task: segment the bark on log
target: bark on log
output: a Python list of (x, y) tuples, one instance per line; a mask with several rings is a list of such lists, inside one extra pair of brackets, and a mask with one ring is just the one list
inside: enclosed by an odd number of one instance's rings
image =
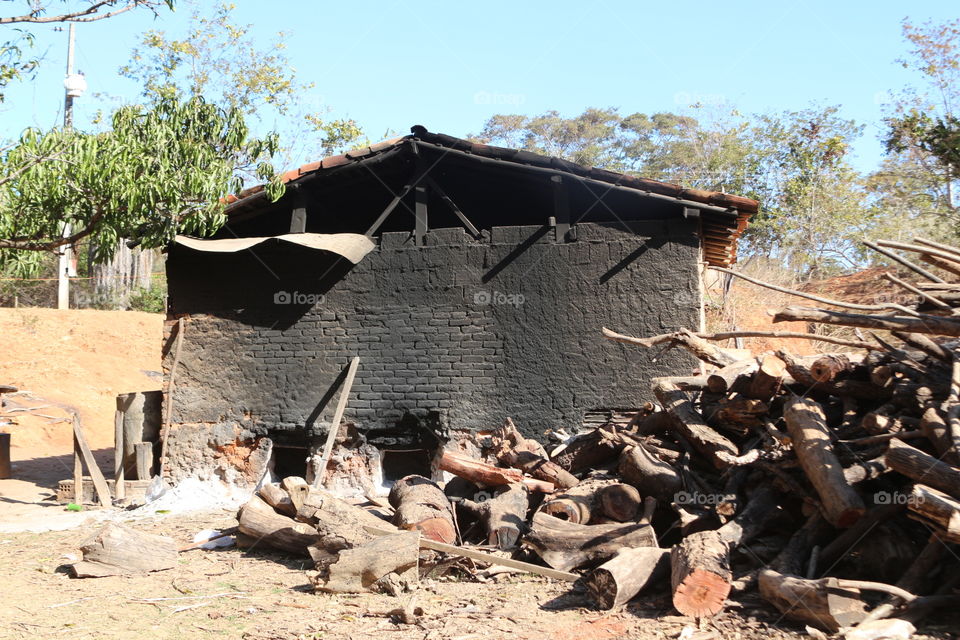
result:
[[(912, 518), (933, 527), (944, 540), (954, 543), (960, 543), (960, 501), (954, 499), (944, 493), (917, 483), (913, 488), (908, 503), (908, 515)], [(907, 590), (913, 590), (909, 586)]]
[(621, 454), (618, 470), (623, 480), (637, 488), (645, 496), (652, 496), (665, 505), (675, 501), (675, 495), (683, 489), (683, 482), (677, 469), (658, 458), (648, 451), (645, 446), (639, 444), (626, 448)]
[(820, 382), (831, 382), (841, 374), (851, 370), (853, 366), (849, 358), (843, 354), (827, 354), (816, 359), (810, 366), (810, 372), (814, 379)]
[(865, 513), (865, 506), (860, 496), (850, 485), (844, 476), (843, 469), (833, 450), (830, 440), (831, 436), (822, 407), (816, 402), (807, 398), (795, 397), (787, 401), (784, 410), (784, 419), (793, 443), (793, 447), (801, 466), (820, 498), (825, 517), (834, 526), (844, 528), (852, 526)]
[(325, 564), (317, 574), (311, 578), (316, 591), (332, 593), (358, 593), (383, 590), (382, 581), (389, 576), (395, 578), (409, 588), (415, 585), (418, 580), (417, 569), (419, 561), (419, 533), (415, 531), (407, 531), (375, 538), (353, 548), (341, 551), (335, 561)]
[(477, 517), (487, 534), (487, 543), (496, 546), (502, 550), (511, 549), (515, 547), (526, 528), (526, 515), (529, 505), (529, 494), (525, 486), (521, 484), (510, 485), (496, 496), (481, 502), (465, 500), (461, 504)]
[(945, 362), (949, 362), (952, 358), (950, 352), (929, 337), (922, 334), (898, 331), (894, 331), (892, 334), (909, 345), (926, 353), (932, 357)]
[(409, 475), (395, 482), (388, 496), (389, 503), (395, 510), (392, 521), (394, 525), (403, 530), (418, 530), (428, 539), (448, 544), (456, 543), (457, 534), (454, 522), (454, 514), (447, 497), (435, 482), (420, 475)]
[[(394, 526), (370, 512), (346, 502), (321, 489), (310, 488), (307, 496), (297, 514), (297, 520), (308, 524), (315, 528), (318, 538), (314, 549), (324, 553), (334, 554), (344, 549), (352, 548), (370, 540), (373, 536), (364, 530), (364, 526), (376, 527), (380, 529), (395, 529)], [(311, 556), (318, 559), (315, 551)]]
[(643, 503), (643, 499), (639, 491), (635, 487), (625, 484), (618, 483), (601, 488), (598, 493), (600, 512), (609, 519), (618, 522), (635, 522), (640, 514)]
[(618, 551), (615, 556), (587, 574), (583, 580), (589, 595), (600, 609), (611, 609), (624, 605), (638, 594), (645, 588), (658, 582), (668, 574), (670, 566), (670, 550), (654, 547), (643, 547), (639, 548), (625, 548)]
[[(624, 447), (624, 443), (612, 433), (602, 428), (598, 428), (587, 434), (577, 437), (565, 444), (562, 448), (551, 455), (551, 461), (573, 474), (596, 468), (614, 460)], [(640, 424), (640, 428), (651, 419), (649, 416)]]
[(752, 375), (759, 369), (759, 363), (754, 359), (748, 359), (731, 364), (709, 374), (707, 381), (707, 386), (710, 392), (722, 394), (741, 391), (749, 386)]
[(715, 346), (686, 329), (682, 329), (674, 333), (657, 336), (647, 339), (641, 339), (617, 333), (603, 327), (602, 332), (607, 339), (648, 348), (665, 343), (683, 346), (695, 356), (702, 361), (717, 367), (722, 367), (734, 363), (739, 359), (724, 349)]
[(944, 492), (956, 499), (960, 499), (960, 470), (918, 449), (898, 440), (891, 440), (885, 458), (887, 464), (891, 469), (916, 481)]
[(780, 573), (771, 569), (762, 569), (758, 577), (758, 584), (761, 597), (774, 606), (789, 619), (801, 622), (831, 633), (836, 633), (840, 628), (853, 626), (866, 618), (867, 614), (858, 589), (841, 588), (839, 579), (830, 577), (819, 580), (811, 580)]
[(532, 530), (524, 539), (524, 544), (532, 548), (549, 566), (562, 571), (567, 571), (587, 565), (601, 563), (609, 559), (620, 549), (630, 547), (657, 547), (657, 542), (653, 528), (647, 524), (622, 524), (590, 525), (574, 524), (538, 511), (534, 516)]
[(277, 483), (267, 483), (262, 486), (258, 492), (260, 497), (278, 512), (291, 518), (296, 516), (297, 510), (292, 501), (289, 494)]
[(960, 462), (956, 453), (953, 449), (953, 442), (949, 426), (936, 409), (931, 407), (926, 410), (921, 418), (919, 428), (926, 438), (930, 441), (937, 452), (939, 459), (957, 467)]
[(730, 569), (729, 554), (733, 548), (748, 541), (757, 535), (780, 511), (774, 492), (768, 489), (760, 489), (753, 495), (742, 513), (718, 529), (690, 534), (679, 544), (673, 547), (671, 555), (671, 581), (674, 607), (682, 614), (698, 617), (713, 616), (722, 609), (731, 588), (732, 575)]
[(438, 467), (473, 483), (490, 487), (521, 483), (531, 490), (549, 493), (553, 491), (554, 487), (552, 483), (525, 477), (520, 470), (497, 467), (455, 452), (445, 450), (440, 458)]
[(318, 541), (317, 531), (310, 526), (278, 513), (266, 502), (255, 494), (239, 511), (238, 516), (239, 532), (267, 546), (298, 555), (309, 556), (308, 547)]
[(676, 387), (669, 378), (656, 378), (653, 382), (653, 391), (665, 410), (670, 412), (674, 418), (674, 427), (695, 449), (709, 460), (719, 469), (725, 469), (730, 466), (750, 463), (758, 458), (757, 450), (741, 457), (735, 444), (707, 425), (705, 419), (694, 407), (687, 394)]
[(105, 525), (95, 534), (80, 545), (83, 559), (70, 567), (77, 578), (98, 577), (143, 573), (174, 568), (178, 561), (177, 543), (171, 538), (142, 532), (120, 524), (111, 522)]
[(768, 402), (779, 392), (787, 374), (786, 365), (780, 358), (772, 354), (767, 354), (760, 359), (759, 367), (753, 375), (749, 385), (743, 392), (746, 397), (761, 401)]
[(518, 451), (510, 450), (498, 453), (497, 458), (500, 463), (519, 470), (535, 478), (552, 484), (557, 489), (567, 489), (579, 483), (578, 479), (558, 464), (529, 451)]
[(773, 318), (773, 322), (815, 322), (845, 326), (947, 336), (954, 337), (960, 336), (960, 321), (948, 318), (924, 314), (917, 317), (902, 317), (856, 314), (798, 306), (790, 306), (777, 312)]
[(295, 476), (290, 476), (282, 479), (280, 485), (288, 494), (296, 510), (299, 511), (310, 491), (310, 484), (304, 478)]

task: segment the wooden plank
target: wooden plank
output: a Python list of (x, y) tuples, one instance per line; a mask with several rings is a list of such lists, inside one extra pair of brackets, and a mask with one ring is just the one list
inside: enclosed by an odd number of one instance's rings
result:
[[(75, 443), (75, 456), (78, 449), (85, 465), (86, 465), (94, 485), (99, 503), (103, 506), (111, 506), (112, 502), (109, 488), (103, 475), (99, 468), (87, 442), (81, 426), (79, 415), (74, 414), (73, 421), (73, 427)], [(80, 490), (82, 493), (82, 477), (81, 475)], [(75, 480), (76, 478), (76, 457), (75, 459)]]
[(571, 219), (568, 189), (561, 176), (553, 175), (551, 178), (554, 196), (554, 207), (556, 220), (555, 233), (555, 242), (560, 243), (566, 242), (567, 235), (571, 227)]
[(173, 401), (173, 396), (175, 388), (175, 377), (179, 363), (185, 327), (184, 318), (180, 317), (177, 322), (177, 335), (174, 350), (174, 360), (171, 367), (165, 407), (164, 422), (160, 435), (161, 439), (161, 450), (159, 476), (163, 477), (166, 465), (167, 443), (169, 431), (172, 419)]
[(74, 444), (74, 503), (78, 505), (83, 504), (83, 467), (78, 440), (74, 432), (73, 442)]
[(429, 192), (425, 186), (417, 186), (415, 192), (415, 226), (414, 233), (416, 246), (422, 246), (424, 243), (424, 237), (428, 230), (428, 208)]
[(125, 493), (124, 479), (125, 475), (124, 436), (123, 422), (124, 414), (118, 408), (115, 412), (115, 418), (114, 422), (115, 430), (115, 452), (114, 469), (115, 491), (117, 499), (125, 499)]
[(314, 480), (314, 487), (321, 487), (323, 478), (341, 422), (359, 363), (359, 357), (355, 356), (350, 363), (346, 378), (343, 384), (328, 434)]
[(153, 442), (141, 442), (134, 445), (136, 456), (136, 471), (138, 480), (148, 480), (152, 477), (153, 457)]
[[(441, 543), (421, 537), (419, 543), (420, 547), (446, 553), (470, 558), (491, 564), (503, 566), (563, 581), (574, 582), (580, 578), (579, 574), (561, 571), (487, 553), (467, 547), (462, 547)], [(394, 534), (397, 532), (368, 526), (364, 526), (364, 530), (371, 534), (381, 536)]]

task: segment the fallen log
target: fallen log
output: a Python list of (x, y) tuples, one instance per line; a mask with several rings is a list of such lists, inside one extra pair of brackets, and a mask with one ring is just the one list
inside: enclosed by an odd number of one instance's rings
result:
[[(401, 583), (403, 590), (409, 590), (418, 583), (419, 545), (419, 531), (404, 531), (372, 539), (355, 547), (341, 551), (335, 560), (324, 565), (311, 579), (316, 591), (332, 593), (357, 593), (396, 589), (396, 582)], [(386, 577), (394, 578), (394, 583), (387, 587), (382, 583)]]
[(758, 576), (758, 587), (762, 598), (774, 606), (787, 617), (830, 633), (835, 633), (843, 628), (852, 626), (866, 618), (865, 604), (856, 588), (842, 587), (839, 579), (832, 577), (815, 580), (780, 573), (771, 569), (762, 569)]
[(589, 524), (595, 512), (599, 512), (599, 493), (602, 488), (616, 482), (611, 479), (595, 479), (584, 481), (562, 493), (555, 494), (545, 501), (540, 508), (540, 511), (560, 519), (576, 524)]
[(912, 488), (908, 505), (908, 516), (926, 524), (931, 527), (945, 540), (952, 543), (960, 543), (960, 501), (954, 499), (944, 493), (927, 486), (916, 484)]
[(312, 526), (318, 538), (312, 548), (311, 556), (316, 561), (323, 555), (335, 554), (342, 550), (355, 547), (371, 539), (371, 535), (367, 534), (363, 527), (370, 526), (397, 531), (392, 525), (366, 510), (348, 503), (321, 489), (311, 487), (305, 500), (297, 514), (297, 520)]
[(939, 459), (956, 467), (960, 461), (953, 447), (953, 441), (949, 427), (936, 408), (930, 407), (924, 412), (919, 425), (920, 430), (931, 443), (936, 451)]
[(389, 503), (394, 509), (392, 523), (402, 530), (418, 530), (426, 537), (436, 541), (451, 544), (456, 543), (457, 537), (453, 511), (447, 497), (436, 483), (429, 479), (419, 475), (409, 475), (395, 482), (388, 496)]
[(602, 609), (611, 609), (624, 605), (648, 586), (655, 584), (668, 574), (670, 566), (670, 549), (650, 547), (620, 549), (611, 559), (588, 573), (583, 580), (588, 593), (597, 606)]
[(780, 509), (773, 491), (762, 487), (751, 496), (746, 508), (737, 517), (718, 529), (693, 533), (674, 546), (671, 553), (671, 573), (672, 599), (674, 606), (681, 614), (699, 617), (713, 616), (722, 609), (731, 589), (732, 576), (729, 558), (730, 551), (737, 546), (747, 542), (761, 532), (773, 518), (779, 515)]
[(239, 532), (255, 540), (257, 544), (261, 543), (270, 547), (299, 555), (309, 556), (308, 547), (317, 542), (319, 537), (316, 530), (308, 525), (278, 513), (266, 502), (255, 494), (237, 513)]
[(590, 525), (576, 524), (559, 519), (539, 511), (534, 515), (532, 529), (523, 542), (537, 553), (549, 566), (562, 571), (566, 571), (592, 564), (599, 564), (609, 559), (619, 550), (626, 547), (657, 547), (657, 542), (653, 528), (647, 524), (616, 524)]
[(446, 450), (442, 454), (438, 464), (439, 469), (451, 473), (476, 484), (491, 487), (520, 483), (524, 484), (529, 490), (549, 493), (553, 491), (555, 487), (552, 483), (525, 477), (520, 470), (497, 467), (458, 453)]
[(460, 503), (478, 519), (487, 534), (487, 543), (503, 550), (515, 548), (526, 527), (526, 515), (529, 504), (529, 493), (523, 484), (513, 484), (493, 497), (480, 502), (465, 500)]
[(627, 484), (618, 483), (602, 487), (598, 493), (600, 511), (603, 516), (617, 522), (633, 522), (637, 520), (643, 505), (643, 499), (639, 491), (634, 487)]
[(621, 453), (618, 470), (624, 481), (635, 487), (645, 496), (651, 496), (666, 504), (676, 501), (676, 496), (683, 488), (682, 478), (676, 468), (653, 455), (644, 445), (639, 444), (628, 447)]
[(711, 373), (707, 377), (707, 387), (710, 392), (720, 394), (741, 391), (750, 385), (751, 378), (760, 366), (756, 359), (745, 359), (726, 366)]
[(960, 470), (918, 449), (898, 440), (891, 440), (885, 458), (886, 463), (891, 469), (908, 477), (917, 482), (939, 490), (956, 499), (960, 499)]
[(845, 479), (841, 464), (834, 453), (830, 440), (831, 436), (822, 407), (816, 402), (807, 398), (795, 397), (787, 401), (784, 408), (784, 417), (793, 445), (794, 450), (803, 470), (820, 497), (823, 512), (828, 521), (835, 526), (845, 528), (855, 524), (865, 512), (865, 506), (860, 496)]
[[(601, 466), (615, 459), (624, 447), (623, 441), (614, 434), (602, 428), (598, 428), (586, 434), (574, 438), (553, 452), (550, 457), (552, 461), (571, 473), (575, 474)], [(653, 417), (661, 414), (656, 413), (642, 422), (641, 427)]]
[(71, 570), (74, 576), (79, 578), (137, 574), (175, 568), (178, 562), (178, 551), (176, 543), (172, 538), (142, 532), (118, 523), (111, 522), (105, 525), (95, 534), (80, 544), (82, 560), (71, 565)]

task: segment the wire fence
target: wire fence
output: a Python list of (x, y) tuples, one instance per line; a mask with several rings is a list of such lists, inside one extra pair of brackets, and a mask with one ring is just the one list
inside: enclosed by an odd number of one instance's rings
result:
[[(165, 304), (166, 278), (164, 273), (149, 274), (150, 287), (143, 287), (143, 280), (140, 276), (74, 277), (69, 277), (69, 308), (80, 309), (123, 310), (132, 309), (162, 313)], [(0, 307), (37, 307), (56, 308), (58, 301), (58, 277), (28, 278), (0, 277)], [(137, 280), (136, 286), (130, 286)]]

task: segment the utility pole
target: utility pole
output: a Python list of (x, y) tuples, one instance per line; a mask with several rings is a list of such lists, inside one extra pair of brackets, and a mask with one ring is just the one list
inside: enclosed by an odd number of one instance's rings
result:
[[(86, 87), (82, 75), (75, 76), (73, 72), (74, 59), (75, 25), (71, 21), (68, 31), (68, 43), (66, 73), (64, 84), (65, 89), (63, 130), (72, 130), (73, 122), (73, 99), (81, 95)], [(57, 309), (69, 309), (69, 276), (76, 275), (74, 251), (72, 246), (66, 245), (60, 248), (58, 267), (58, 286)], [(72, 232), (71, 224), (65, 222), (63, 226), (62, 237), (69, 237)]]

